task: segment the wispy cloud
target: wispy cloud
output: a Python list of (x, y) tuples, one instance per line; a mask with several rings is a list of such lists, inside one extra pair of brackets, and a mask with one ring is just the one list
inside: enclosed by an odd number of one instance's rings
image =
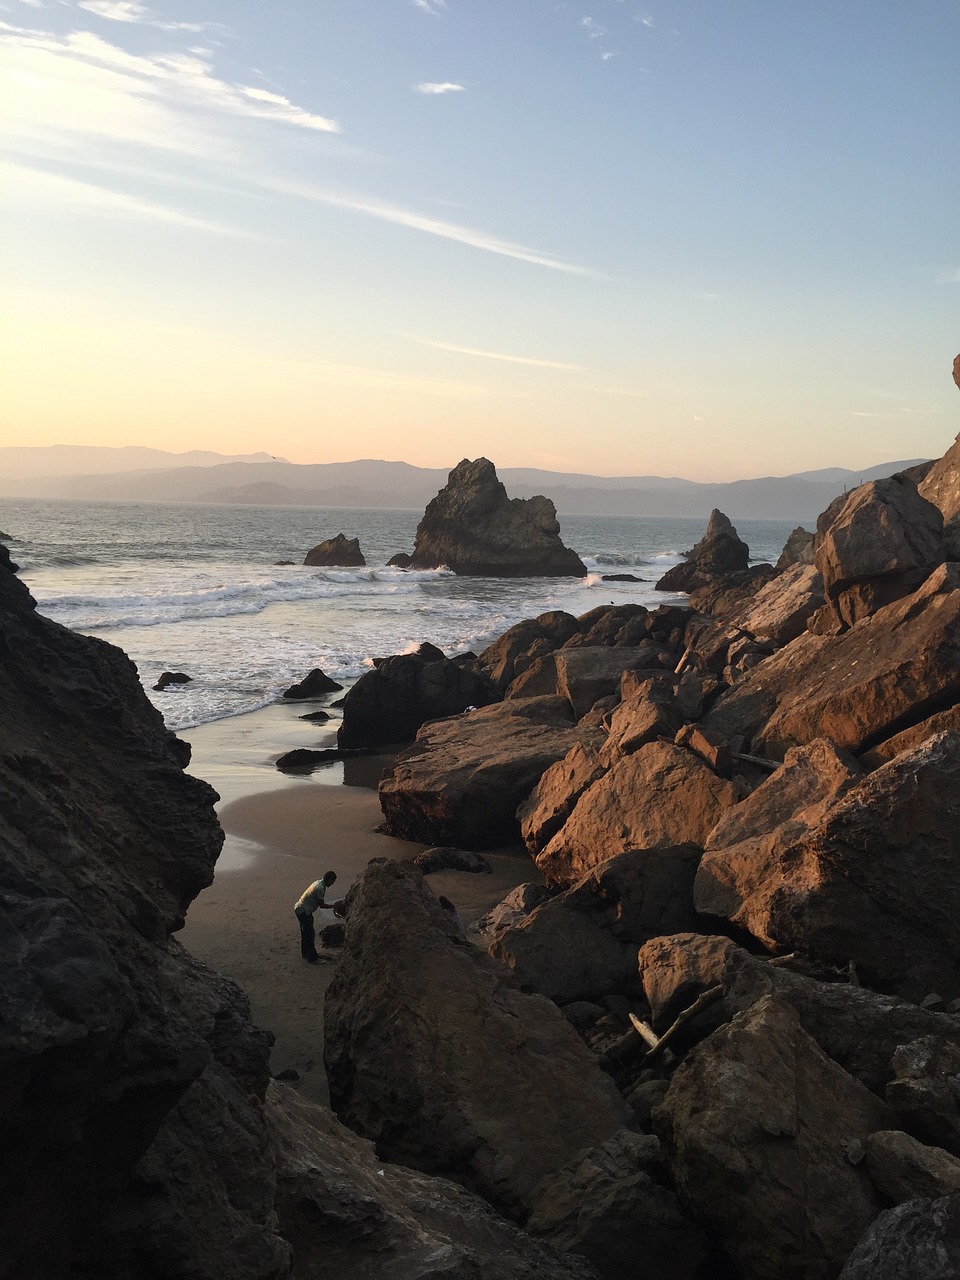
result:
[(949, 271), (938, 277), (938, 284), (960, 284), (960, 267), (954, 270)]
[(900, 418), (913, 415), (921, 416), (938, 415), (944, 412), (943, 407), (938, 405), (916, 406), (903, 405), (896, 410), (882, 411), (868, 411), (850, 410), (851, 416), (867, 418)]
[(425, 216), (412, 210), (371, 198), (341, 194), (304, 184), (282, 181), (266, 181), (264, 185), (270, 189), (312, 200), (330, 206), (361, 213), (385, 221), (453, 241), (488, 252), (574, 275), (589, 276), (594, 274), (586, 268), (559, 258), (472, 228)]
[(219, 27), (219, 24), (199, 22), (176, 22), (163, 20), (138, 0), (78, 0), (78, 8), (110, 21), (142, 24), (169, 31), (205, 32)]
[(153, 149), (181, 150), (189, 154), (203, 154), (221, 145), (210, 136), (210, 129), (226, 117), (245, 117), (322, 132), (339, 132), (338, 122), (295, 105), (280, 95), (229, 83), (215, 75), (209, 57), (194, 53), (132, 54), (90, 32), (76, 31), (64, 37), (7, 27), (0, 36), (0, 80), (3, 84), (3, 110), (6, 140), (68, 137), (83, 133), (92, 138), (140, 143)]
[(412, 0), (414, 7), (431, 14), (437, 14), (443, 11), (446, 7), (446, 0)]
[(422, 94), (429, 95), (440, 95), (455, 92), (463, 92), (465, 87), (461, 84), (453, 82), (423, 82), (415, 85), (416, 91)]
[(597, 39), (610, 34), (610, 29), (599, 23), (591, 16), (585, 16), (580, 21), (580, 25), (587, 30), (591, 39)]
[(0, 204), (6, 197), (18, 204), (46, 208), (58, 206), (79, 214), (131, 217), (138, 219), (166, 223), (184, 228), (222, 235), (241, 236), (245, 233), (210, 219), (200, 218), (172, 207), (152, 202), (96, 184), (46, 172), (20, 164), (0, 162)]
[(573, 364), (493, 352), (412, 336), (410, 340), (434, 349), (470, 356), (528, 366), (542, 367), (551, 369), (581, 371), (583, 367)]

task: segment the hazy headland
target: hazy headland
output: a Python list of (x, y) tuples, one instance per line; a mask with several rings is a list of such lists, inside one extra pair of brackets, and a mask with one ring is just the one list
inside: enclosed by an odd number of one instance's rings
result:
[[(296, 464), (262, 453), (230, 457), (208, 452), (177, 454), (152, 449), (51, 446), (47, 448), (0, 447), (0, 496), (114, 501), (121, 500), (336, 507), (421, 508), (444, 486), (450, 468), (421, 468), (404, 462), (366, 459), (340, 463)], [(904, 459), (858, 470), (836, 467), (717, 483), (700, 483), (673, 476), (601, 476), (524, 468), (498, 468), (498, 474), (512, 497), (526, 498), (539, 493), (553, 499), (559, 514), (658, 515), (705, 518), (715, 506), (736, 518), (814, 520), (835, 496), (866, 481), (884, 478), (922, 460)], [(450, 467), (460, 460), (451, 456)]]

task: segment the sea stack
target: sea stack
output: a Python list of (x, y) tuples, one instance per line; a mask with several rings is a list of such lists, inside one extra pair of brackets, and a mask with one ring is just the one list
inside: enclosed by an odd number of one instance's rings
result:
[(444, 565), (461, 575), (513, 577), (558, 576), (585, 577), (588, 571), (576, 553), (562, 544), (554, 502), (542, 495), (511, 501), (490, 460), (481, 457), (473, 461), (464, 459), (449, 474), (448, 483), (428, 505), (418, 527), (411, 568), (436, 568)]

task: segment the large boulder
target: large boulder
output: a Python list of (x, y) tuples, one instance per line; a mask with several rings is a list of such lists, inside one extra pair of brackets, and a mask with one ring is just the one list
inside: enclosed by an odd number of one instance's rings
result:
[(494, 641), (479, 655), (478, 663), (503, 692), (513, 681), (531, 667), (535, 662), (563, 645), (578, 629), (577, 619), (562, 611), (551, 611), (535, 618), (522, 621), (511, 627)]
[(867, 1169), (875, 1186), (889, 1203), (898, 1204), (921, 1197), (932, 1198), (960, 1192), (960, 1160), (938, 1147), (925, 1144), (898, 1129), (873, 1133), (865, 1141)]
[(400, 754), (380, 782), (379, 796), (387, 833), (431, 845), (456, 845), (468, 849), (491, 849), (520, 840), (517, 810), (548, 767), (564, 757), (575, 744), (598, 744), (599, 732), (577, 728), (567, 699), (548, 697), (517, 699), (486, 707), (456, 718), (432, 722), (421, 727), (415, 743)]
[(723, 977), (724, 1002), (729, 1013), (744, 1012), (766, 995), (794, 1008), (805, 1031), (815, 1039), (825, 1053), (872, 1091), (886, 1097), (902, 1125), (924, 1141), (935, 1141), (959, 1155), (960, 1106), (953, 1092), (955, 1079), (960, 1075), (960, 1018), (937, 1011), (845, 981), (822, 981), (757, 958), (737, 946), (727, 953)]
[(374, 1141), (380, 1157), (453, 1178), (520, 1220), (529, 1213), (537, 1185), (586, 1148), (603, 1142), (628, 1123), (626, 1106), (568, 1022), (549, 1000), (521, 994), (503, 967), (460, 937), (420, 874), (405, 864), (387, 861), (371, 863), (359, 880), (350, 909), (346, 943), (325, 1003), (325, 1061), (333, 1108), (351, 1128)]
[(960, 1020), (939, 1018), (939, 1024), (925, 1029), (925, 1033), (908, 1043), (903, 1036), (890, 1061), (894, 1078), (887, 1083), (885, 1095), (905, 1128), (925, 1142), (933, 1143), (960, 1157)]
[(616, 990), (629, 994), (636, 991), (637, 946), (654, 936), (693, 928), (696, 922), (692, 896), (693, 881), (701, 852), (693, 845), (618, 854), (587, 873), (578, 884), (541, 905), (515, 925), (499, 934), (489, 952), (508, 966), (522, 985), (563, 1004), (582, 999), (596, 999)]
[(658, 1033), (666, 1030), (683, 1010), (691, 1006), (703, 992), (722, 984), (728, 957), (738, 948), (730, 938), (720, 935), (704, 935), (691, 931), (671, 933), (664, 932), (641, 945), (637, 958), (638, 969), (645, 996), (650, 1006), (653, 1027)]
[(564, 648), (571, 648), (583, 646), (592, 647), (601, 645), (612, 646), (636, 646), (655, 631), (655, 617), (644, 606), (632, 603), (619, 605), (600, 605), (577, 618), (578, 630), (565, 641)]
[(626, 671), (621, 680), (621, 700), (619, 705), (610, 712), (608, 736), (599, 757), (607, 767), (622, 756), (630, 754), (649, 742), (662, 738), (673, 740), (684, 723), (684, 712), (678, 694), (680, 679), (672, 673), (650, 674), (646, 672)]
[(956, 565), (940, 565), (915, 593), (884, 608), (837, 636), (805, 634), (758, 665), (718, 699), (704, 717), (704, 722), (730, 738), (741, 735), (748, 750), (780, 759), (789, 748), (823, 736), (854, 752), (874, 746), (927, 715), (960, 701), (960, 574)]
[(837, 1274), (851, 1250), (883, 1206), (865, 1170), (847, 1159), (846, 1148), (877, 1130), (893, 1128), (890, 1109), (825, 1055), (803, 1030), (794, 1010), (767, 997), (704, 1041), (682, 1061), (654, 1118), (680, 1201), (714, 1232), (740, 1274), (749, 1280), (829, 1280)]
[[(935, 461), (918, 481), (918, 489), (921, 495), (939, 508), (946, 524), (953, 524), (960, 515), (960, 435), (941, 458)], [(960, 388), (960, 354), (953, 363), (953, 380)]]
[(424, 722), (463, 713), (468, 707), (483, 707), (500, 701), (501, 694), (491, 679), (471, 665), (442, 657), (425, 659), (418, 654), (403, 654), (386, 658), (365, 674), (349, 689), (343, 701), (343, 718), (337, 734), (338, 747), (348, 749), (411, 742)]
[(715, 508), (710, 515), (705, 535), (686, 556), (684, 562), (671, 568), (655, 585), (659, 591), (691, 591), (713, 579), (747, 570), (749, 562), (749, 548), (739, 537), (728, 517)]
[[(819, 739), (807, 746), (788, 751), (784, 763), (745, 799), (722, 816), (707, 839), (695, 888), (696, 909), (705, 915), (726, 919), (753, 933), (764, 945), (777, 945), (765, 933), (756, 933), (759, 919), (782, 886), (800, 840), (822, 820), (830, 806), (864, 778), (864, 772), (850, 754), (838, 750), (829, 740)], [(766, 907), (745, 908), (746, 900), (762, 896)]]
[(703, 1269), (712, 1252), (704, 1235), (681, 1210), (674, 1194), (664, 1184), (663, 1162), (657, 1138), (622, 1130), (601, 1146), (586, 1152), (540, 1185), (526, 1230), (533, 1236), (591, 1260), (604, 1280), (694, 1280), (708, 1273)]
[(960, 1193), (936, 1199), (916, 1199), (887, 1210), (876, 1219), (850, 1255), (838, 1280), (958, 1280), (960, 1271)]
[(588, 1263), (536, 1240), (500, 1216), (485, 1202), (453, 1182), (380, 1160), (371, 1143), (342, 1126), (328, 1109), (310, 1105), (285, 1086), (271, 1084), (266, 1115), (277, 1174), (277, 1213), (282, 1234), (294, 1244), (297, 1278), (336, 1276), (338, 1280), (369, 1280), (373, 1276), (389, 1280), (449, 1280), (453, 1277), (481, 1277), (485, 1280), (595, 1280), (596, 1273)]
[(303, 562), (305, 566), (322, 567), (363, 567), (366, 563), (357, 538), (349, 539), (341, 532), (333, 538), (325, 540), (308, 551)]
[(587, 569), (575, 552), (562, 545), (554, 502), (540, 495), (527, 499), (509, 499), (491, 461), (481, 458), (471, 461), (464, 459), (450, 472), (446, 487), (429, 503), (418, 526), (411, 567), (420, 569), (445, 566), (459, 574), (508, 577), (543, 576), (586, 577)]
[(944, 558), (943, 518), (938, 508), (919, 494), (915, 485), (902, 474), (864, 484), (850, 493), (824, 530), (818, 532), (814, 559), (823, 582), (825, 596), (842, 624), (848, 626), (916, 589)]
[[(842, 769), (822, 773), (828, 788), (814, 782), (809, 812), (761, 836), (749, 821), (743, 833), (736, 830), (735, 816), (711, 838), (697, 878), (697, 909), (723, 916), (770, 947), (797, 950), (834, 964), (854, 963), (867, 984), (918, 1001), (933, 991), (948, 999), (960, 996), (960, 846), (955, 835), (960, 824), (960, 733), (941, 733), (912, 751), (899, 756), (852, 786)], [(754, 806), (762, 810), (764, 789), (776, 794), (775, 776), (744, 804), (748, 819)], [(718, 847), (730, 837), (746, 833), (747, 839)], [(791, 770), (801, 763), (794, 757), (784, 768)], [(778, 810), (775, 804), (768, 812), (775, 821)]]
[(537, 864), (548, 883), (564, 887), (575, 883), (595, 866), (619, 852), (670, 847), (682, 843), (703, 844), (725, 810), (739, 798), (734, 784), (717, 776), (697, 755), (671, 743), (654, 741), (617, 760), (610, 770), (585, 790), (567, 820), (545, 846), (534, 853)]
[(526, 799), (518, 806), (517, 815), (523, 839), (529, 851), (534, 854), (543, 848), (564, 824), (583, 792), (606, 773), (606, 768), (600, 760), (598, 752), (592, 743), (577, 741), (565, 756), (548, 767)]
[(558, 693), (568, 698), (578, 719), (585, 715), (598, 700), (619, 692), (624, 672), (652, 666), (655, 672), (664, 670), (655, 662), (656, 648), (652, 654), (647, 645), (610, 647), (601, 645), (566, 647), (555, 654)]

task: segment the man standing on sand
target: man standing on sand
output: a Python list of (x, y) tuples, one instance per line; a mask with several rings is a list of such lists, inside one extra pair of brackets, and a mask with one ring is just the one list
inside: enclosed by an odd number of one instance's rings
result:
[(304, 892), (295, 904), (294, 909), (300, 928), (301, 956), (310, 963), (317, 963), (320, 958), (315, 946), (314, 912), (320, 909), (333, 909), (326, 907), (325, 896), (327, 889), (335, 883), (337, 876), (333, 870), (326, 872), (322, 878), (313, 882)]

